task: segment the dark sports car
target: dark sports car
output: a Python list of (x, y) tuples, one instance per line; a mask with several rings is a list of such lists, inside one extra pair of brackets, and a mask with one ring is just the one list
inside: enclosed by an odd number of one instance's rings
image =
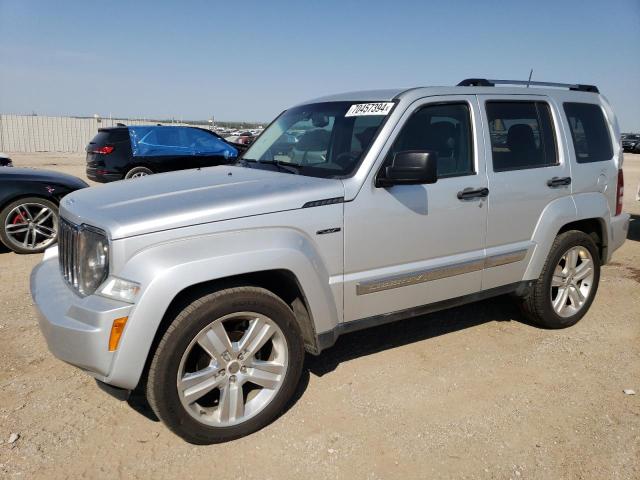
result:
[(0, 241), (7, 247), (17, 253), (35, 253), (42, 252), (57, 240), (58, 210), (59, 201), (68, 193), (89, 186), (80, 179), (70, 175), (50, 171), (24, 168), (2, 168), (0, 172)]

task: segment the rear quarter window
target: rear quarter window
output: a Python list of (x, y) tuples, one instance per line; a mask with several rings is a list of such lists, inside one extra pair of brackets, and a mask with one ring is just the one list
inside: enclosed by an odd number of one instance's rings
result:
[(601, 107), (597, 104), (579, 103), (564, 103), (564, 110), (568, 120), (576, 155), (576, 159), (578, 163), (587, 163), (611, 160), (613, 156), (613, 149), (606, 119)]

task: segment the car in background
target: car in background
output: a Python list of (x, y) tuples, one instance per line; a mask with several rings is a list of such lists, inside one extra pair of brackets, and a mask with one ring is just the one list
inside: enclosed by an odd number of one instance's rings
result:
[(256, 137), (252, 132), (248, 131), (243, 131), (245, 132), (241, 132), (236, 141), (238, 143), (244, 145), (250, 145), (254, 141)]
[(622, 144), (624, 152), (640, 153), (640, 134), (626, 134), (622, 139)]
[(8, 169), (0, 169), (0, 242), (16, 253), (24, 254), (41, 252), (56, 242), (58, 227), (58, 207), (61, 199), (67, 194), (89, 186), (82, 180), (73, 176), (56, 172), (27, 168), (12, 168)]
[(0, 152), (0, 167), (6, 166), (7, 167), (12, 167), (13, 165), (12, 161), (10, 157), (4, 153)]
[(124, 126), (99, 129), (97, 135), (91, 140), (86, 149), (86, 173), (88, 178), (94, 181), (104, 183), (124, 179), (138, 178), (150, 174), (220, 165), (234, 162), (246, 147), (229, 142), (212, 131), (196, 127), (182, 126), (147, 126)]

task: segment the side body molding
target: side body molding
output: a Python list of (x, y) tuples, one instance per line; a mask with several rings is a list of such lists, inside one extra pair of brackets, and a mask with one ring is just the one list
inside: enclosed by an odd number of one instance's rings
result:
[(335, 305), (342, 305), (341, 290), (332, 290), (329, 273), (322, 258), (314, 245), (303, 232), (287, 228), (266, 228), (258, 230), (251, 229), (198, 236), (170, 241), (143, 250), (132, 256), (118, 275), (124, 278), (134, 278), (141, 283), (141, 295), (131, 313), (107, 381), (125, 388), (133, 388), (137, 385), (159, 325), (172, 300), (183, 290), (196, 284), (241, 274), (277, 269), (291, 271), (297, 278), (309, 307), (312, 321), (316, 334), (335, 328), (341, 319)]

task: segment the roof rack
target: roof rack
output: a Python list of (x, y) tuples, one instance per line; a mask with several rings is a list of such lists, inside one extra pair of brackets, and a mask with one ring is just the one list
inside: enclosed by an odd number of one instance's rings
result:
[(566, 88), (570, 90), (596, 93), (600, 93), (596, 85), (577, 84), (571, 84), (547, 82), (513, 80), (484, 79), (480, 78), (469, 78), (460, 82), (457, 86), (470, 86), (493, 87), (497, 85), (510, 85), (533, 86), (538, 86), (560, 88)]

